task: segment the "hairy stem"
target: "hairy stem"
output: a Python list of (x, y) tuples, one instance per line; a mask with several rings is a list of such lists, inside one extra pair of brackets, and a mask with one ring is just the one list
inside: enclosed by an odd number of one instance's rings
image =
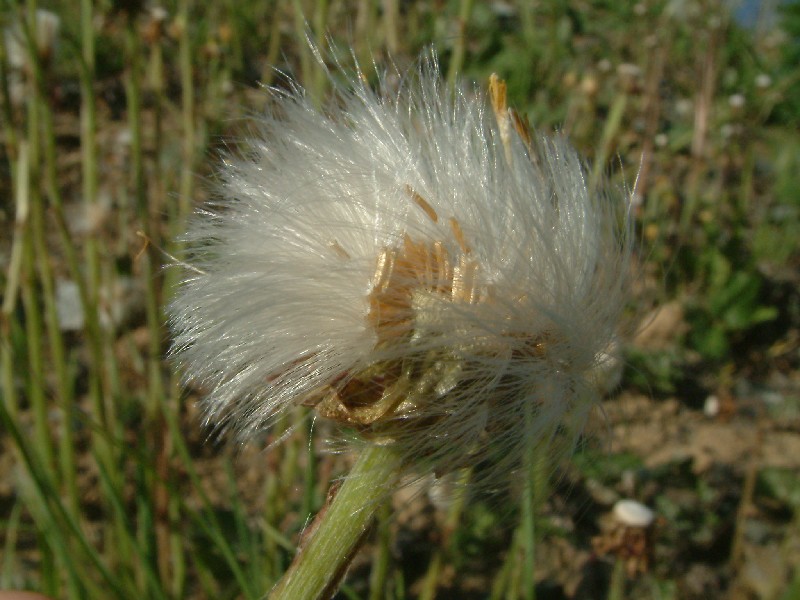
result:
[(333, 496), (329, 498), (311, 526), (311, 530), (289, 569), (270, 595), (270, 600), (286, 600), (302, 598), (306, 600), (322, 600), (333, 596), (352, 558), (362, 541), (377, 509), (381, 506), (385, 495), (396, 485), (401, 469), (401, 457), (394, 449), (384, 446), (368, 446), (363, 451), (351, 472)]

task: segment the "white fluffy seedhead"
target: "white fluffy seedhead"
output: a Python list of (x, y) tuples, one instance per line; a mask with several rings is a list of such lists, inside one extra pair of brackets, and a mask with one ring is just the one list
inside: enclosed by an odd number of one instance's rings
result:
[(206, 388), (208, 422), (246, 437), (268, 428), (275, 418), (299, 405), (314, 406), (320, 416), (339, 422), (366, 443), (394, 444), (418, 470), (438, 473), (479, 463), (489, 478), (506, 476), (534, 445), (556, 452), (571, 446), (596, 398), (592, 373), (616, 332), (627, 290), (629, 247), (627, 201), (587, 187), (581, 160), (562, 138), (533, 138), (522, 120), (506, 108), (497, 80), (492, 83), (492, 106), (478, 91), (448, 93), (428, 61), (393, 92), (383, 83), (376, 92), (357, 78), (349, 91), (338, 90), (325, 112), (318, 111), (300, 90), (276, 93), (274, 110), (258, 120), (258, 134), (243, 157), (226, 160), (216, 201), (196, 215), (186, 235), (190, 266), (170, 308), (174, 357), (188, 381)]

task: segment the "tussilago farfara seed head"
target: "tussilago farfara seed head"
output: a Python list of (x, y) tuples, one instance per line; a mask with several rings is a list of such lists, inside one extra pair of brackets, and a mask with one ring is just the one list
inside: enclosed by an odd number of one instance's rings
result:
[(525, 449), (541, 443), (554, 452), (570, 447), (597, 395), (592, 373), (616, 333), (625, 300), (630, 249), (626, 199), (588, 188), (581, 160), (563, 139), (539, 137), (505, 104), (504, 84), (493, 78), (488, 99), (475, 90), (450, 92), (441, 83), (432, 62), (427, 62), (393, 91), (384, 83), (375, 92), (359, 77), (348, 91), (340, 89), (323, 113), (300, 90), (276, 93), (275, 108), (258, 121), (259, 130), (244, 156), (226, 160), (216, 200), (196, 215), (186, 235), (189, 268), (170, 308), (174, 357), (188, 380), (205, 388), (208, 422), (247, 437), (268, 427), (280, 415), (302, 404), (343, 425), (365, 443), (393, 444), (416, 469), (439, 473), (480, 462), (500, 477), (517, 466)]

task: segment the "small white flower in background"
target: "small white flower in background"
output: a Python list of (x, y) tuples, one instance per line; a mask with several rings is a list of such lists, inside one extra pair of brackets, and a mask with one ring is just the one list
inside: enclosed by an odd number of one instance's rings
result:
[(656, 515), (652, 509), (637, 501), (629, 499), (621, 499), (614, 504), (610, 517), (600, 521), (600, 534), (592, 539), (592, 547), (598, 555), (614, 555), (616, 559), (624, 568), (628, 577), (633, 577), (648, 572), (654, 552), (654, 537), (656, 522)]
[(186, 233), (189, 268), (170, 308), (174, 357), (188, 381), (205, 388), (208, 423), (247, 437), (266, 429), (280, 415), (300, 405), (313, 406), (317, 414), (345, 425), (366, 443), (394, 444), (421, 471), (440, 473), (465, 465), (491, 465), (482, 478), (507, 475), (535, 443), (554, 451), (570, 449), (597, 397), (595, 375), (614, 341), (626, 296), (630, 247), (626, 199), (587, 188), (581, 160), (562, 138), (534, 137), (522, 119), (505, 105), (505, 85), (494, 78), (490, 103), (476, 91), (448, 93), (429, 60), (417, 72), (404, 78), (398, 92), (383, 84), (374, 92), (360, 77), (349, 92), (340, 89), (323, 113), (299, 90), (275, 93), (275, 108), (257, 122), (258, 131), (244, 156), (226, 160), (216, 201), (197, 214)]
[(56, 280), (55, 292), (56, 304), (56, 309), (59, 325), (62, 331), (78, 331), (84, 328), (85, 322), (85, 316), (81, 299), (79, 285), (74, 281), (60, 278)]
[(728, 100), (729, 106), (733, 109), (737, 110), (742, 108), (746, 105), (746, 100), (743, 94), (736, 93), (738, 94), (733, 94), (729, 96)]
[[(9, 93), (11, 101), (15, 106), (23, 103), (28, 95), (24, 77), (29, 77), (32, 71), (31, 58), (28, 49), (29, 45), (26, 39), (24, 25), (20, 22), (15, 22), (4, 29), (3, 34), (3, 41), (6, 59), (10, 70), (8, 76)], [(38, 8), (35, 12), (35, 23), (32, 27), (31, 33), (40, 64), (44, 67), (49, 65), (57, 51), (61, 21), (58, 15), (50, 11)]]
[(616, 520), (620, 523), (630, 527), (646, 528), (650, 526), (655, 519), (655, 513), (649, 508), (643, 504), (637, 501), (629, 499), (625, 499), (617, 501), (613, 508), (613, 514)]
[(772, 79), (769, 75), (764, 73), (761, 73), (756, 76), (755, 80), (755, 84), (757, 88), (762, 89), (766, 89), (772, 85)]
[[(57, 47), (59, 33), (62, 21), (58, 15), (50, 11), (38, 8), (35, 13), (35, 30), (31, 32), (34, 37), (36, 51), (38, 52), (40, 60), (47, 61), (51, 59)], [(29, 57), (28, 52), (28, 45), (25, 38), (24, 29), (22, 23), (16, 23), (4, 29), (4, 38), (5, 48), (8, 64), (12, 69), (23, 70), (28, 66)]]

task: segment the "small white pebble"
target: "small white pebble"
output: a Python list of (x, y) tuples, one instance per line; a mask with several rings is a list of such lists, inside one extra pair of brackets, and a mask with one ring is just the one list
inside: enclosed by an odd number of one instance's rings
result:
[(718, 415), (720, 411), (720, 403), (719, 398), (715, 395), (710, 395), (705, 399), (703, 411), (706, 416), (710, 418), (714, 417)]
[(517, 8), (510, 3), (500, 1), (498, 2), (493, 2), (490, 8), (494, 13), (497, 17), (510, 19), (517, 17)]
[(150, 8), (150, 15), (154, 21), (163, 22), (170, 16), (167, 10), (161, 6), (154, 6)]
[(633, 63), (622, 63), (618, 65), (616, 69), (619, 76), (633, 79), (638, 78), (642, 75), (642, 71), (640, 67)]
[(729, 104), (732, 108), (737, 109), (742, 108), (745, 104), (746, 100), (744, 95), (738, 93), (736, 94), (732, 94), (728, 99)]
[(56, 300), (56, 311), (59, 322), (60, 329), (63, 331), (76, 331), (81, 330), (84, 326), (84, 313), (79, 290), (78, 284), (71, 280), (61, 279), (57, 279), (55, 292)]
[(757, 88), (763, 89), (768, 88), (772, 84), (772, 80), (769, 74), (761, 73), (755, 77), (755, 84)]
[(679, 116), (684, 117), (691, 115), (694, 111), (694, 105), (692, 100), (684, 98), (676, 101), (675, 106), (676, 111)]
[(623, 524), (632, 527), (646, 528), (651, 525), (655, 517), (654, 512), (646, 506), (634, 500), (621, 500), (616, 502), (613, 508), (613, 514), (618, 521)]

